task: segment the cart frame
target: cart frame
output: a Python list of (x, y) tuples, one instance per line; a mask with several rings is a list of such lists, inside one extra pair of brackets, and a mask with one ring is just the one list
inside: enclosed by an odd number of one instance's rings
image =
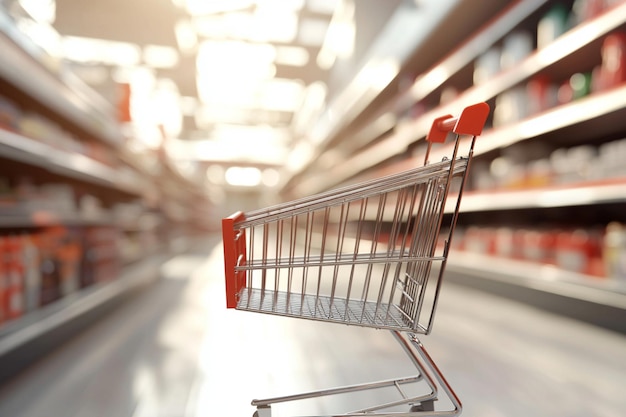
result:
[[(428, 134), (423, 167), (247, 213), (238, 212), (222, 221), (227, 307), (261, 313), (390, 330), (419, 372), (414, 376), (254, 401), (257, 417), (271, 417), (271, 404), (394, 386), (401, 395), (399, 400), (354, 411), (342, 415), (412, 416), (419, 415), (459, 415), (463, 409), (460, 401), (418, 338), (418, 334), (428, 335), (432, 330), (442, 282), (476, 139), (481, 133), (489, 113), (489, 106), (484, 102), (464, 108), (458, 117), (447, 115), (435, 119)], [(432, 143), (444, 143), (450, 132), (456, 135), (450, 157), (436, 163), (429, 163)], [(441, 236), (444, 213), (453, 180), (458, 177), (460, 182), (443, 242)], [(431, 392), (412, 397), (405, 394), (401, 386), (423, 380)], [(434, 403), (438, 398), (439, 386), (453, 405), (451, 410), (435, 411)], [(461, 136), (471, 136), (466, 156), (458, 157)], [(406, 404), (411, 407), (407, 412), (388, 412), (384, 410)]]

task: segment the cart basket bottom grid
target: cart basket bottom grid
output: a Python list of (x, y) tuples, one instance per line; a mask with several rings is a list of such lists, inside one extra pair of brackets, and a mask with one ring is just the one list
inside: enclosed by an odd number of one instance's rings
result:
[(268, 314), (361, 326), (406, 331), (425, 330), (423, 329), (414, 329), (412, 323), (396, 304), (379, 303), (365, 300), (349, 300), (321, 295), (306, 294), (248, 288), (241, 291), (237, 309), (242, 310)]

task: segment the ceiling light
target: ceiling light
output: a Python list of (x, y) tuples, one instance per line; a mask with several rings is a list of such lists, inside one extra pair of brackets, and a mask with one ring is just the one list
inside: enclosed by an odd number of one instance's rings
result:
[(328, 20), (315, 18), (305, 18), (300, 20), (298, 36), (297, 34), (298, 43), (309, 46), (321, 46), (324, 42), (329, 25)]
[(231, 167), (226, 170), (225, 175), (225, 179), (228, 184), (235, 186), (239, 186), (252, 187), (260, 185), (261, 181), (261, 172), (258, 168), (254, 167)]
[(153, 68), (172, 68), (178, 65), (179, 60), (179, 56), (176, 49), (168, 46), (146, 45), (143, 50), (143, 57), (145, 64)]
[(181, 51), (186, 52), (190, 52), (194, 51), (197, 46), (198, 42), (197, 35), (192, 23), (187, 20), (181, 20), (176, 23), (175, 28), (175, 34), (178, 46)]
[(297, 13), (284, 8), (266, 7), (257, 7), (254, 15), (253, 24), (249, 33), (249, 40), (257, 42), (273, 42), (290, 43), (294, 41), (298, 33), (298, 17)]
[(80, 37), (67, 36), (62, 39), (62, 47), (64, 56), (71, 61), (86, 63), (99, 63), (113, 66), (130, 67), (139, 64), (140, 60), (141, 50), (138, 45), (130, 43)]
[(275, 62), (276, 64), (300, 67), (306, 66), (309, 61), (309, 53), (307, 49), (302, 47), (294, 46), (276, 46), (276, 55)]

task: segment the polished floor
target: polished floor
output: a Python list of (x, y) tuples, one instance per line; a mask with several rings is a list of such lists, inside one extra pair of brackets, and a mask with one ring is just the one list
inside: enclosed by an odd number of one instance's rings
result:
[[(249, 404), (252, 399), (278, 396), (333, 386), (411, 375), (410, 362), (387, 331), (292, 319), (224, 309), (221, 248), (218, 244), (204, 253), (178, 256), (163, 267), (163, 279), (110, 314), (0, 388), (0, 417), (207, 417), (251, 416), (255, 409)], [(626, 412), (626, 336), (557, 316), (474, 290), (450, 284), (444, 287), (433, 333), (421, 339), (464, 404), (464, 417), (623, 417)], [(304, 415), (329, 415), (353, 410), (351, 400), (340, 395), (325, 402), (315, 400), (275, 407), (273, 416)], [(368, 394), (369, 399), (385, 401), (390, 393), (385, 391)], [(445, 400), (436, 404), (444, 408)]]

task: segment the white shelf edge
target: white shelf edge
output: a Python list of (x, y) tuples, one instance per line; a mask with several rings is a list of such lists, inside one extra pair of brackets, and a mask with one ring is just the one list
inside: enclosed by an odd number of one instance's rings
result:
[(129, 179), (127, 175), (120, 175), (118, 171), (84, 155), (69, 152), (54, 148), (46, 144), (0, 128), (0, 156), (40, 167), (67, 177), (82, 180), (122, 191), (140, 195), (148, 191), (149, 184), (138, 176)]
[[(556, 185), (533, 189), (508, 190), (496, 191), (480, 191), (464, 192), (460, 208), (460, 212), (475, 212), (497, 210), (544, 208), (564, 207), (612, 203), (626, 202), (626, 178), (623, 182), (613, 182), (609, 180), (605, 183), (597, 183), (569, 185)], [(445, 208), (445, 213), (453, 213), (454, 207), (450, 201)]]
[(552, 266), (506, 259), (466, 252), (454, 251), (449, 257), (447, 265), (447, 271), (461, 274), (467, 274), (487, 279), (526, 287), (557, 295), (576, 299), (626, 310), (626, 283), (621, 284), (609, 281), (597, 282), (601, 279), (562, 270)]

